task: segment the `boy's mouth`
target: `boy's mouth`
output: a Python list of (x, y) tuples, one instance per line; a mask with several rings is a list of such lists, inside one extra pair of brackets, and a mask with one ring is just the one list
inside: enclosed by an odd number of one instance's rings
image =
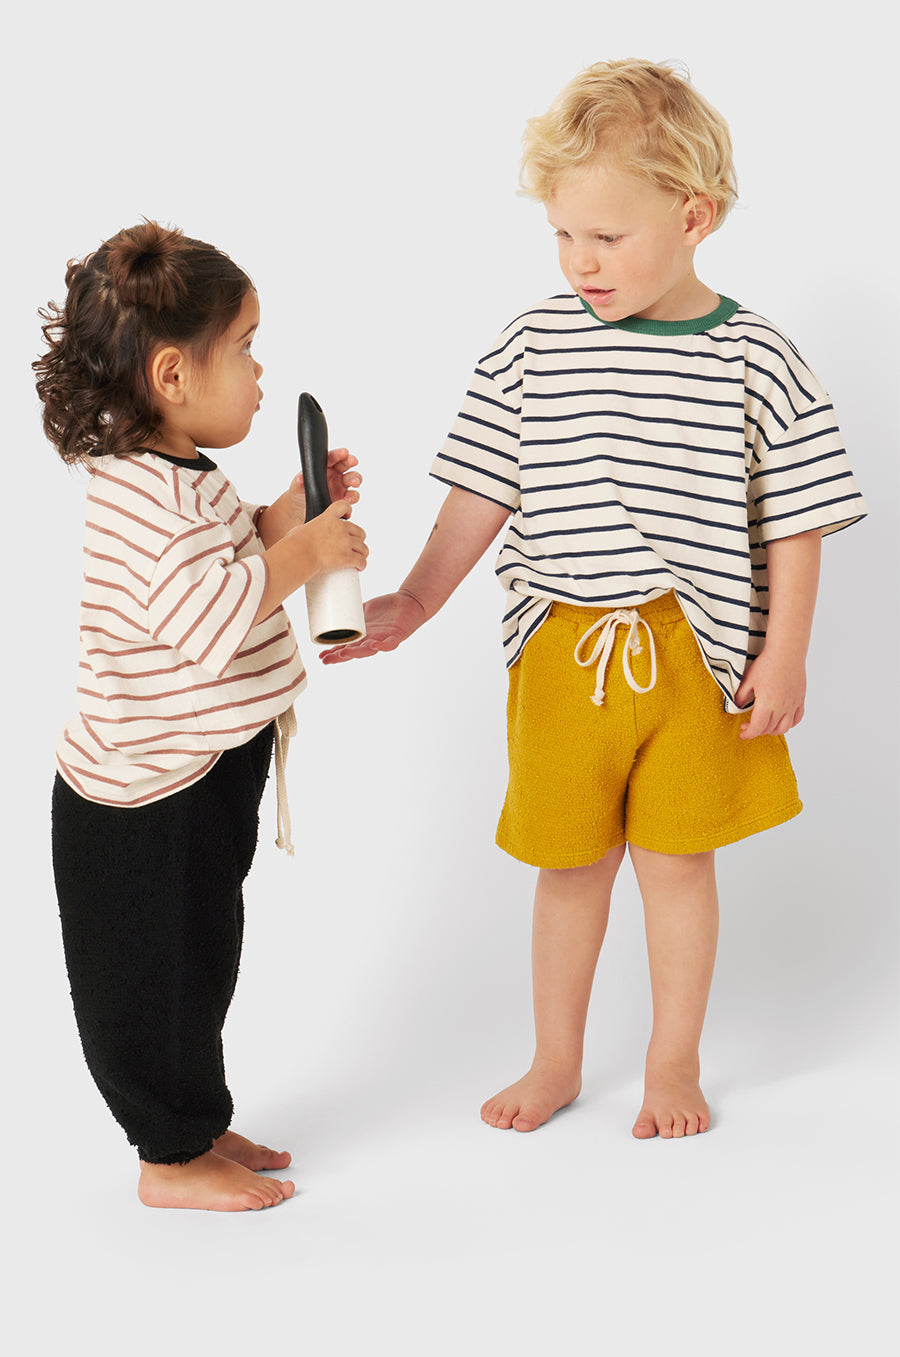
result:
[(583, 298), (591, 305), (604, 305), (609, 303), (615, 295), (615, 289), (606, 289), (583, 287), (581, 290)]

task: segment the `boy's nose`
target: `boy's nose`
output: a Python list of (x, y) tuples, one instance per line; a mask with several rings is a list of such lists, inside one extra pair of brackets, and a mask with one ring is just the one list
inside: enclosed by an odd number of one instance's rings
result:
[(582, 247), (573, 254), (572, 261), (575, 268), (578, 273), (583, 275), (592, 273), (598, 270), (598, 259), (596, 253), (591, 249)]

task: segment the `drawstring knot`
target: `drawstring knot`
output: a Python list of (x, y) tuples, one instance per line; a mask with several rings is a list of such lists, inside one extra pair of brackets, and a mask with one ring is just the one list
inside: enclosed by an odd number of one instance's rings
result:
[[(651, 691), (656, 684), (656, 653), (653, 635), (649, 626), (636, 609), (618, 609), (603, 616), (582, 635), (575, 649), (574, 658), (579, 666), (587, 668), (597, 663), (597, 677), (595, 691), (590, 700), (597, 706), (602, 706), (605, 694), (603, 686), (608, 660), (614, 644), (618, 626), (623, 625), (629, 628), (622, 657), (623, 673), (633, 692), (641, 694)], [(643, 649), (637, 629), (644, 626), (650, 654), (651, 672), (649, 684), (643, 688), (637, 684), (631, 671), (629, 654), (640, 655)], [(585, 643), (596, 633), (596, 637), (590, 655), (583, 659), (582, 654)]]

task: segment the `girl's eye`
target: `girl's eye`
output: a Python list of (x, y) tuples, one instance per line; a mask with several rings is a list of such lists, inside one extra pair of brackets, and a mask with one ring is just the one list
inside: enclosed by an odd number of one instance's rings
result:
[(564, 240), (569, 240), (570, 236), (564, 231), (560, 230), (556, 230), (554, 234), (557, 239)]
[(622, 237), (618, 235), (601, 235), (597, 237), (602, 243), (610, 245), (616, 244)]

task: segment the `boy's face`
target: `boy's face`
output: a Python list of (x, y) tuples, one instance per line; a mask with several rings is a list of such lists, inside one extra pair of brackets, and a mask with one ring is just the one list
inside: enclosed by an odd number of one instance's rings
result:
[(694, 250), (714, 223), (714, 209), (709, 199), (686, 200), (683, 195), (663, 189), (616, 168), (596, 164), (584, 169), (569, 170), (561, 177), (547, 207), (549, 221), (556, 230), (561, 268), (569, 284), (604, 321), (613, 322), (631, 317), (666, 321), (691, 320), (708, 313), (716, 304), (715, 296), (696, 277), (693, 266)]

